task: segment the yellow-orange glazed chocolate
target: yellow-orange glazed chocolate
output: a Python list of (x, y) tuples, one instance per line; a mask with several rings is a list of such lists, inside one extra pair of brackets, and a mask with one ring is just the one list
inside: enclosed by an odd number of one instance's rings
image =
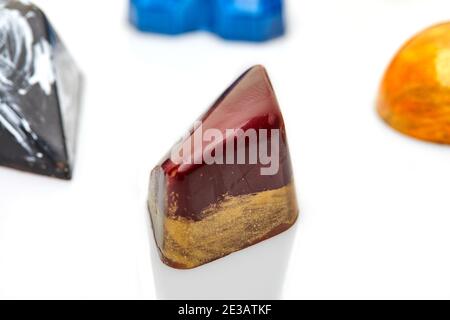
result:
[(381, 85), (378, 101), (378, 112), (387, 123), (400, 132), (419, 139), (439, 143), (450, 144), (450, 23), (444, 23), (425, 30), (414, 37), (402, 47), (390, 65), (385, 75)]

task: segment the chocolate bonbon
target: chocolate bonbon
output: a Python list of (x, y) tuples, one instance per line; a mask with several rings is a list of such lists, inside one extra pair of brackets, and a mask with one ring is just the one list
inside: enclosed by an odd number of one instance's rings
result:
[(377, 106), (380, 116), (391, 126), (402, 133), (419, 139), (437, 143), (450, 144), (450, 23), (443, 23), (429, 28), (416, 35), (403, 46), (393, 59), (386, 72), (381, 85)]
[(289, 150), (284, 122), (276, 97), (266, 71), (262, 66), (256, 66), (244, 73), (213, 105), (196, 123), (190, 131), (151, 172), (148, 204), (155, 238), (163, 261), (172, 267), (185, 269), (197, 267), (272, 237), (290, 228), (299, 216)]
[(205, 30), (216, 34), (226, 39), (252, 41), (265, 41), (284, 35), (285, 27), (282, 0), (162, 0), (130, 0), (130, 19), (132, 24), (142, 31), (174, 35), (199, 30)]
[(76, 141), (82, 82), (82, 77), (75, 63), (46, 17), (42, 11), (27, 1), (8, 1), (0, 1), (0, 165), (63, 179), (70, 179), (72, 175), (75, 155)]

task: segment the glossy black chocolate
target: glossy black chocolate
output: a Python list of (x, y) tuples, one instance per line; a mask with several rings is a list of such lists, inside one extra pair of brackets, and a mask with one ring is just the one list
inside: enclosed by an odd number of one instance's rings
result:
[(73, 170), (82, 81), (80, 72), (43, 12), (27, 1), (8, 1), (0, 1), (0, 165), (63, 179), (71, 179)]

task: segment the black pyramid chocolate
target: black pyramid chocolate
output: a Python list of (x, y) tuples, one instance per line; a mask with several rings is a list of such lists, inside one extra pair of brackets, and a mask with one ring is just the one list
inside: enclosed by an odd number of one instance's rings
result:
[(256, 66), (244, 73), (213, 105), (200, 119), (188, 134), (171, 151), (152, 172), (150, 180), (149, 207), (155, 237), (163, 262), (172, 267), (186, 269), (197, 267), (282, 233), (294, 224), (299, 214), (284, 121), (267, 73), (262, 66)]
[(82, 77), (77, 67), (53, 28), (42, 11), (27, 1), (0, 0), (0, 165), (67, 180), (72, 177), (82, 82)]

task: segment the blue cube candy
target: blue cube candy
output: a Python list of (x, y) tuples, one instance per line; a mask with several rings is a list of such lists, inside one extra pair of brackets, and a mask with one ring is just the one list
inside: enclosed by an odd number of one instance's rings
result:
[(285, 31), (282, 0), (131, 0), (130, 20), (140, 31), (151, 32), (173, 35), (198, 30), (206, 30), (214, 33), (226, 39), (248, 41), (266, 41), (283, 35)]

